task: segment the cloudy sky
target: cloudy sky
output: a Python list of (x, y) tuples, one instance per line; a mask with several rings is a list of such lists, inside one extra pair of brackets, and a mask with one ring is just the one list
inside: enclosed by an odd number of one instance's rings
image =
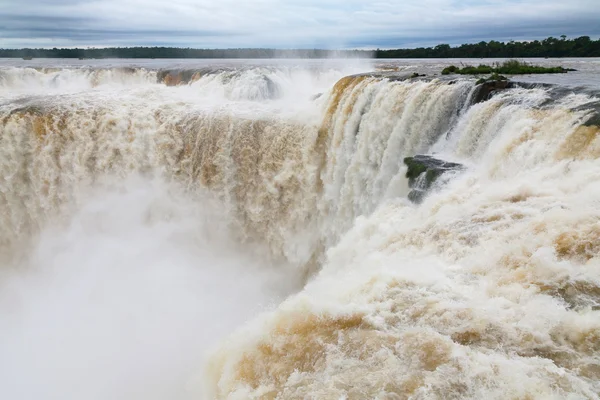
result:
[(534, 39), (560, 35), (600, 37), (600, 0), (316, 0), (0, 0), (0, 48), (33, 47), (64, 47), (160, 45), (205, 48), (264, 47), (287, 48), (384, 48), (413, 47), (443, 43), (456, 44), (486, 40)]

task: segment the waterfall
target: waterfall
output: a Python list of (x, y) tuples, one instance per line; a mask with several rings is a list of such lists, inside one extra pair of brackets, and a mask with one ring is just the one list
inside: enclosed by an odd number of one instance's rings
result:
[[(596, 123), (599, 99), (592, 93), (569, 91), (550, 85), (515, 84), (482, 99), (473, 80), (401, 79), (388, 74), (344, 74), (259, 67), (240, 69), (153, 70), (135, 69), (73, 70), (8, 69), (0, 73), (0, 87), (13, 87), (14, 94), (0, 96), (0, 247), (6, 271), (47, 268), (77, 286), (74, 265), (93, 263), (74, 256), (54, 256), (69, 247), (101, 258), (99, 251), (112, 251), (106, 240), (134, 241), (135, 257), (122, 259), (126, 285), (133, 285), (146, 264), (151, 266), (149, 274), (180, 273), (202, 282), (213, 279), (223, 290), (203, 297), (206, 288), (195, 286), (172, 302), (175, 308), (189, 303), (208, 311), (216, 302), (213, 323), (239, 304), (227, 298), (239, 294), (239, 302), (270, 303), (261, 307), (246, 304), (243, 315), (210, 336), (206, 363), (198, 359), (199, 376), (193, 386), (210, 398), (557, 398), (598, 398), (600, 375), (600, 296), (599, 231), (600, 130)], [(464, 166), (460, 172), (432, 184), (420, 205), (410, 202), (404, 157), (425, 154)], [(204, 330), (202, 323), (167, 318), (174, 328)], [(40, 318), (35, 302), (24, 303), (32, 309), (28, 327), (35, 327)], [(98, 272), (100, 279), (119, 279), (119, 272), (106, 264), (107, 273)], [(23, 293), (44, 291), (41, 277)], [(114, 302), (128, 302), (126, 292), (116, 288)], [(193, 258), (201, 259), (201, 277), (195, 277)], [(152, 280), (149, 287), (170, 296)], [(11, 298), (0, 299), (0, 314)], [(14, 349), (11, 359), (27, 358)], [(191, 360), (186, 360), (185, 372), (192, 374)], [(139, 237), (137, 226), (150, 227)]]

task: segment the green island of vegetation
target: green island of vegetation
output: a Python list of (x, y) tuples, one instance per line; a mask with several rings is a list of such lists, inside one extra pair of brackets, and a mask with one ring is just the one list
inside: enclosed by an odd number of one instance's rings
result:
[(509, 60), (502, 63), (496, 63), (492, 65), (487, 65), (481, 64), (478, 66), (470, 66), (468, 65), (461, 68), (452, 65), (443, 69), (442, 71), (442, 75), (456, 74), (467, 75), (495, 74), (499, 76), (499, 74), (515, 75), (532, 74), (565, 73), (576, 70), (568, 68), (563, 68), (562, 66), (550, 67), (537, 66), (515, 60)]
[(600, 39), (594, 40), (588, 36), (569, 39), (564, 34), (558, 38), (550, 37), (543, 40), (502, 42), (494, 41), (465, 44), (453, 47), (448, 44), (442, 44), (432, 47), (423, 47), (407, 49), (373, 50), (329, 50), (311, 49), (285, 50), (257, 48), (251, 49), (208, 49), (165, 47), (124, 47), (102, 48), (46, 48), (0, 49), (0, 57), (21, 58), (27, 59), (38, 58), (73, 58), (88, 59), (111, 58), (238, 58), (242, 59), (277, 58), (373, 58), (385, 59), (392, 58), (513, 58), (538, 57), (600, 57)]

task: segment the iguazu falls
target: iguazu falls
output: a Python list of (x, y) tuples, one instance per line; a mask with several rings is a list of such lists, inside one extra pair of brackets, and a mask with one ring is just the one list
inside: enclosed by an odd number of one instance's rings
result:
[(600, 13), (599, 0), (170, 0), (0, 0), (0, 400), (600, 400)]
[(517, 76), (502, 84), (476, 82), (471, 76), (441, 75), (447, 60), (217, 60), (193, 61), (146, 60), (48, 61), (4, 60), (0, 72), (0, 395), (2, 399), (145, 399), (598, 399), (600, 392), (600, 63), (599, 59), (560, 61), (578, 72), (556, 75)]

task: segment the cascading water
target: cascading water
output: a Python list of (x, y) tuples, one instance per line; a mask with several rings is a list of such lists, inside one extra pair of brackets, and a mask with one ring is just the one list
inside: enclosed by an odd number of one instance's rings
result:
[[(59, 87), (55, 93), (26, 81), (32, 73), (24, 69), (4, 70), (0, 105), (0, 240), (3, 266), (0, 277), (0, 394), (7, 398), (116, 399), (252, 398), (387, 399), (420, 398), (599, 398), (600, 388), (600, 292), (599, 235), (600, 132), (596, 123), (599, 100), (594, 94), (548, 86), (516, 85), (481, 101), (472, 80), (398, 79), (398, 75), (349, 75), (355, 71), (321, 72), (259, 67), (156, 71), (122, 70), (101, 83)], [(409, 201), (404, 157), (424, 153), (464, 165), (460, 172), (435, 183), (419, 206)], [(33, 73), (65, 75), (61, 70)], [(68, 72), (89, 76), (100, 72)]]

